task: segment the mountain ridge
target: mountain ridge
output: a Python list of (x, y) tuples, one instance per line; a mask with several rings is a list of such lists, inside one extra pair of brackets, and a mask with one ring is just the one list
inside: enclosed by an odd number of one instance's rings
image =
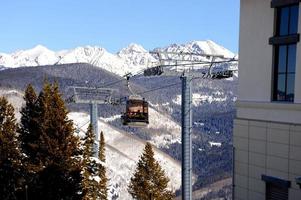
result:
[[(141, 45), (133, 43), (115, 53), (108, 52), (105, 48), (96, 46), (82, 46), (67, 50), (53, 51), (42, 45), (38, 45), (30, 49), (17, 51), (10, 54), (4, 53), (0, 53), (0, 66), (7, 68), (14, 68), (30, 66), (38, 66), (77, 63), (88, 63), (114, 73), (120, 76), (122, 76), (128, 73), (135, 73), (148, 67), (150, 63), (157, 61), (157, 58), (151, 54)], [(183, 44), (172, 44), (165, 47), (160, 47), (153, 49), (155, 50), (173, 52), (183, 52), (204, 54), (213, 54), (222, 55), (226, 57), (235, 57), (234, 53), (222, 46), (210, 40), (203, 41), (194, 41)]]

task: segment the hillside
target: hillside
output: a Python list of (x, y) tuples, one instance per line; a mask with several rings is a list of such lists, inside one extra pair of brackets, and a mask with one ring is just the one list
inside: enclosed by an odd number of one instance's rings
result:
[[(98, 121), (100, 129), (104, 134), (106, 142), (106, 157), (107, 159), (106, 164), (109, 181), (109, 193), (110, 199), (130, 200), (131, 198), (127, 191), (127, 186), (131, 176), (135, 170), (136, 164), (143, 150), (145, 143), (145, 141), (112, 126), (107, 123), (110, 119), (103, 118)], [(181, 177), (181, 168), (180, 163), (154, 146), (155, 157), (160, 163), (167, 175), (170, 179), (169, 188), (175, 191), (180, 188)], [(77, 133), (81, 137), (83, 137), (88, 126), (89, 120), (89, 114), (85, 113), (73, 112), (69, 114), (69, 118), (73, 120)], [(18, 120), (21, 117), (19, 112), (23, 103), (23, 93), (16, 90), (2, 89), (0, 91), (0, 96), (5, 96), (14, 105)]]
[[(106, 156), (107, 159), (106, 164), (109, 170), (108, 175), (110, 182), (110, 192), (112, 196), (119, 197), (119, 199), (123, 199), (127, 200), (131, 199), (131, 198), (127, 191), (127, 186), (134, 171), (138, 160), (143, 150), (145, 145), (145, 141), (138, 138), (130, 134), (111, 126), (104, 122), (104, 120), (99, 120), (98, 123), (101, 131), (103, 131), (107, 147), (106, 148), (107, 151)], [(167, 175), (170, 179), (169, 187), (174, 191), (180, 188), (181, 180), (181, 168), (180, 163), (176, 161), (172, 158), (155, 147), (154, 151), (155, 153), (155, 158), (159, 161), (162, 167), (165, 171)], [(68, 117), (73, 120), (77, 127), (81, 127), (79, 135), (83, 135), (88, 126), (87, 122), (89, 122), (89, 115), (85, 113), (70, 113)]]

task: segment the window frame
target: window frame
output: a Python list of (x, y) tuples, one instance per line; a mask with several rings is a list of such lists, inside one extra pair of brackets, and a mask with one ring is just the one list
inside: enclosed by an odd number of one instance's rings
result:
[(276, 8), (280, 7), (289, 6), (295, 4), (299, 4), (299, 3), (301, 0), (272, 0), (271, 3), (271, 8)]
[(291, 181), (281, 179), (276, 177), (268, 176), (263, 174), (261, 177), (261, 180), (265, 182), (266, 186), (265, 195), (267, 200), (269, 195), (268, 193), (269, 189), (274, 186), (275, 187), (281, 188), (282, 189), (287, 191), (285, 191), (287, 194), (287, 199), (289, 199), (289, 188), (291, 188)]
[[(298, 19), (297, 23), (299, 22), (300, 10), (300, 6), (299, 4), (300, 0), (272, 0), (271, 5), (272, 8), (275, 8), (274, 27), (274, 36), (270, 38), (269, 39), (269, 44), (274, 46), (273, 47), (273, 51), (272, 72), (272, 80), (271, 97), (271, 101), (274, 102), (279, 102), (283, 103), (285, 102), (290, 103), (294, 103), (294, 97), (293, 100), (289, 100), (289, 98), (287, 98), (288, 74), (289, 74), (287, 70), (288, 66), (288, 63), (289, 45), (297, 44), (300, 40), (300, 35), (298, 32), (298, 28), (300, 27), (297, 27), (297, 33), (290, 34), (289, 32), (290, 28), (291, 7), (296, 6), (298, 6)], [(279, 74), (278, 71), (279, 65), (278, 67), (279, 55), (279, 47), (283, 45), (286, 46), (286, 58), (285, 93), (285, 100), (280, 100), (277, 98), (278, 92), (278, 78)], [(279, 36), (280, 31), (278, 31), (280, 27), (280, 21), (279, 15), (281, 11), (278, 10), (287, 7), (289, 7), (288, 30), (288, 35)], [(297, 51), (296, 49), (296, 53), (297, 55)], [(295, 85), (294, 83), (294, 87), (295, 89)], [(295, 95), (295, 91), (293, 94)], [(296, 68), (295, 71), (296, 73)]]
[[(292, 101), (289, 99), (288, 92), (288, 79), (289, 75), (294, 75), (295, 77), (296, 71), (296, 65), (295, 63), (295, 68), (293, 72), (289, 71), (289, 62), (290, 46), (293, 45), (297, 45), (295, 44), (290, 44), (286, 45), (277, 45), (273, 48), (275, 48), (275, 65), (274, 70), (273, 89), (273, 101), (278, 102), (292, 102), (294, 101), (294, 97)], [(280, 74), (285, 76), (285, 81), (284, 85), (285, 87), (284, 91), (285, 95), (285, 99), (283, 100), (281, 100), (277, 98), (278, 92), (278, 82)], [(279, 64), (279, 50), (281, 46), (284, 46), (285, 48), (285, 69), (283, 72), (279, 72), (280, 67)], [(296, 56), (295, 54), (295, 60), (296, 58), (297, 54)], [(295, 83), (294, 86), (295, 88)]]

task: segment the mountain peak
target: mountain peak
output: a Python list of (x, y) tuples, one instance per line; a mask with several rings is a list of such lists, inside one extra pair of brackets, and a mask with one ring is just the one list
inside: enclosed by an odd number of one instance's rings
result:
[(141, 45), (134, 43), (130, 43), (128, 46), (122, 49), (118, 52), (119, 56), (121, 54), (138, 53), (142, 53), (141, 52), (145, 53), (148, 51), (141, 46)]
[(211, 40), (205, 40), (201, 41), (192, 41), (185, 45), (188, 49), (195, 53), (201, 53), (217, 55), (222, 55), (226, 57), (231, 58), (235, 56), (235, 54), (229, 50), (222, 46), (218, 44)]
[(44, 46), (40, 44), (39, 44), (37, 45), (32, 49), (43, 50), (47, 50), (49, 49)]
[(30, 49), (23, 51), (22, 52), (38, 53), (49, 52), (53, 52), (44, 46), (39, 44), (40, 45), (37, 45), (34, 47)]

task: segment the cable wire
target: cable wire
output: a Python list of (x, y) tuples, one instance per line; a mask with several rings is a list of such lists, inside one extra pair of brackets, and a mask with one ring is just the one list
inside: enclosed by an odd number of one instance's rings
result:
[[(239, 60), (235, 59), (229, 59), (231, 60), (217, 61), (214, 62), (210, 61), (201, 61), (197, 62), (187, 63), (180, 64), (182, 66), (193, 66), (203, 64), (218, 64), (227, 63), (236, 62)], [(143, 74), (145, 70), (146, 69), (142, 69), (137, 72), (136, 73), (135, 75), (131, 75), (131, 73), (129, 73), (121, 77), (120, 76), (120, 80), (111, 82), (104, 85), (102, 85), (102, 87), (106, 87), (114, 85), (123, 81), (126, 81), (126, 79), (129, 75), (130, 78), (134, 78), (135, 77)], [(168, 67), (172, 67), (179, 66), (179, 64), (170, 64), (168, 65), (158, 65), (163, 68)]]
[(177, 85), (182, 84), (180, 83), (175, 83), (173, 84), (167, 85), (157, 88), (142, 92), (136, 94), (140, 95), (148, 93), (159, 90), (171, 87)]
[(137, 71), (135, 75), (131, 75), (131, 73), (126, 74), (120, 77), (117, 77), (121, 80), (111, 82), (104, 85), (102, 85), (102, 87), (106, 87), (114, 85), (121, 82), (126, 81), (127, 76), (128, 77), (132, 78), (143, 74), (145, 69), (141, 69), (143, 70), (139, 70), (138, 73)]

